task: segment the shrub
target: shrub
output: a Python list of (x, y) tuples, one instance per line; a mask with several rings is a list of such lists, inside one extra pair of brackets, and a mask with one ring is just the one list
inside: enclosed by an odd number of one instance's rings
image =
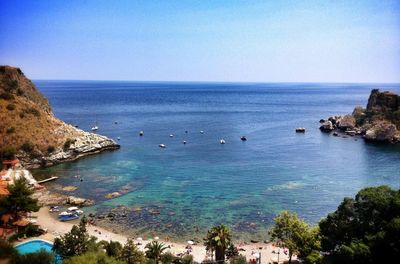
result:
[(70, 148), (71, 144), (72, 144), (76, 141), (74, 141), (68, 138), (65, 142), (63, 146), (64, 151), (68, 150)]
[(22, 111), (20, 114), (19, 112), (19, 116), (21, 119), (25, 117), (25, 115)]
[(50, 153), (54, 152), (55, 151), (55, 147), (53, 145), (49, 145), (47, 148), (47, 152)]
[(6, 92), (4, 92), (0, 94), (0, 99), (8, 100), (12, 100), (14, 99), (14, 95), (10, 94), (12, 93)]
[(25, 142), (21, 147), (22, 150), (27, 153), (31, 153), (34, 147), (32, 143), (28, 142)]
[(18, 96), (22, 96), (24, 92), (23, 91), (22, 89), (18, 88), (17, 90), (17, 94)]
[(25, 109), (22, 111), (26, 114), (31, 114), (38, 117), (40, 116), (40, 112), (36, 109), (32, 107)]
[(8, 86), (9, 86), (7, 90), (9, 91), (16, 90), (18, 88), (18, 84), (17, 80), (9, 80), (8, 82)]
[(7, 110), (11, 111), (15, 110), (16, 106), (15, 105), (10, 103), (10, 105), (9, 103), (6, 107)]
[(10, 127), (8, 128), (7, 128), (6, 132), (7, 134), (11, 134), (15, 132), (15, 127)]
[(163, 254), (162, 254), (160, 259), (163, 264), (168, 264), (175, 263), (173, 262), (177, 259), (176, 258), (171, 252), (167, 252)]
[(6, 147), (8, 148), (0, 149), (0, 156), (2, 160), (11, 160), (15, 158), (16, 151), (15, 149), (11, 147)]

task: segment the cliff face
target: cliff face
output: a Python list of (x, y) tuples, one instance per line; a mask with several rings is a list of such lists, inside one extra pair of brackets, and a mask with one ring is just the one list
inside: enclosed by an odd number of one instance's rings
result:
[(65, 161), (77, 159), (77, 158), (109, 149), (115, 149), (120, 147), (112, 140), (102, 136), (86, 132), (67, 124), (56, 118), (53, 114), (48, 100), (42, 95), (31, 81), (27, 79), (20, 69), (8, 66), (0, 66), (0, 159), (9, 159), (14, 155), (21, 160), (22, 164), (27, 167), (35, 167), (49, 165)]
[(335, 130), (343, 132), (350, 135), (362, 135), (367, 140), (385, 142), (400, 142), (400, 96), (391, 92), (380, 92), (379, 89), (373, 89), (371, 92), (366, 109), (360, 106), (356, 107), (351, 115), (330, 117), (326, 122), (324, 119), (320, 128), (323, 132), (330, 132)]

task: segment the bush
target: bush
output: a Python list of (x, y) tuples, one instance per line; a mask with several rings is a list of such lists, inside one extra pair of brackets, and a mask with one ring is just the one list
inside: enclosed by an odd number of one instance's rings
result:
[(7, 110), (11, 111), (15, 110), (16, 106), (15, 105), (10, 103), (10, 105), (9, 103), (6, 107)]
[(31, 153), (32, 152), (34, 148), (33, 144), (29, 142), (25, 142), (21, 147), (21, 151), (22, 150), (27, 153)]
[(0, 99), (8, 100), (12, 100), (14, 99), (14, 95), (10, 94), (12, 93), (6, 92), (4, 92), (0, 94)]
[(20, 114), (19, 112), (19, 116), (21, 119), (25, 117), (25, 115), (22, 111)]
[(65, 151), (69, 149), (71, 145), (71, 144), (75, 143), (75, 141), (68, 138), (65, 142), (63, 146), (63, 150)]
[(8, 128), (7, 128), (6, 132), (7, 134), (11, 134), (15, 132), (15, 127), (10, 127)]
[(7, 148), (1, 149), (0, 150), (0, 156), (2, 160), (11, 160), (15, 158), (16, 150), (14, 148), (10, 147)]
[(176, 258), (171, 252), (167, 252), (161, 255), (161, 262), (164, 264), (168, 264), (175, 263), (173, 262), (177, 259)]
[(194, 263), (193, 258), (193, 256), (191, 255), (186, 255), (181, 258), (181, 263), (184, 264), (192, 264)]
[(23, 91), (22, 89), (18, 88), (17, 90), (17, 94), (18, 96), (22, 96), (24, 92)]
[(40, 116), (40, 112), (36, 109), (32, 107), (26, 109), (25, 110), (24, 108), (23, 113), (27, 114), (31, 114), (38, 117)]
[(53, 145), (49, 145), (47, 148), (47, 152), (50, 153), (54, 152), (55, 151), (55, 147)]
[(18, 88), (18, 84), (17, 80), (9, 80), (8, 83), (8, 87), (6, 88), (8, 91), (12, 91), (17, 89)]

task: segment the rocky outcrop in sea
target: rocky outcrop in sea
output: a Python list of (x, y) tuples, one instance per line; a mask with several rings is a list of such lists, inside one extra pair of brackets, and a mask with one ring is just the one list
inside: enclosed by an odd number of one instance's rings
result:
[(361, 136), (367, 141), (395, 143), (400, 142), (400, 96), (394, 93), (386, 91), (381, 93), (378, 89), (372, 89), (366, 109), (357, 105), (352, 114), (341, 116), (333, 116), (326, 119), (320, 119), (321, 124), (320, 129), (323, 132), (329, 133), (333, 132), (334, 135), (345, 134), (351, 136)]

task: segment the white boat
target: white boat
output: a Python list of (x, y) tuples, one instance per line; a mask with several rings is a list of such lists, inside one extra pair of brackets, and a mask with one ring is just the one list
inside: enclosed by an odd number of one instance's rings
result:
[(120, 140), (120, 137), (117, 137), (117, 140)]
[(166, 145), (164, 144), (159, 144), (159, 147), (162, 148), (166, 148)]
[(224, 139), (221, 139), (220, 142), (220, 144), (225, 144), (226, 143)]
[(188, 143), (184, 140), (183, 143), (184, 144)]
[(171, 134), (168, 136), (172, 138), (172, 137), (175, 135)]
[(59, 216), (67, 216), (72, 215), (75, 213), (64, 211), (60, 213)]
[(201, 130), (200, 133), (203, 134), (205, 132)]
[(99, 129), (98, 126), (95, 126), (90, 129), (93, 131), (95, 131)]
[(141, 136), (145, 135), (144, 134), (144, 131), (140, 131), (139, 134)]
[(77, 207), (69, 207), (67, 210), (68, 213), (72, 214), (76, 214), (80, 215), (84, 213), (84, 212)]

